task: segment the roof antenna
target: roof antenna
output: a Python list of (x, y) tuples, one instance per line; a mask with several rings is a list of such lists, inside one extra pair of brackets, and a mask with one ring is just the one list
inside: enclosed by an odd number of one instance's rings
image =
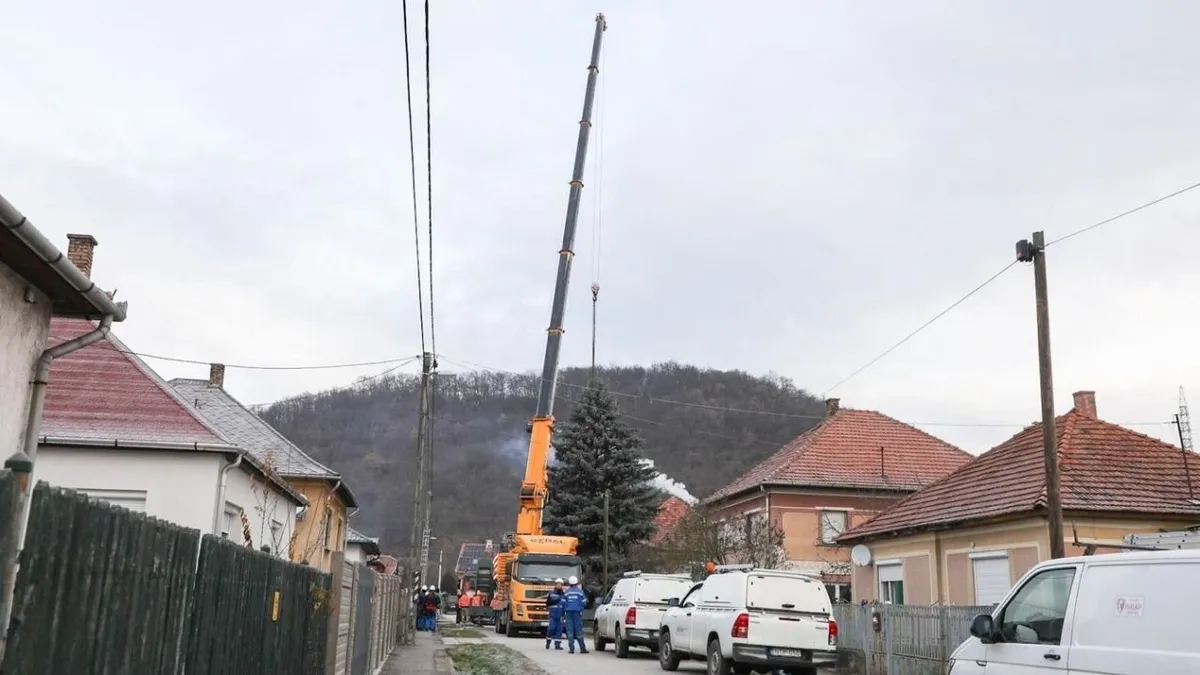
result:
[(1193, 448), (1189, 408), (1182, 385), (1179, 390), (1179, 413), (1175, 415), (1174, 420), (1179, 436), (1183, 457), (1184, 471), (1188, 487), (1189, 501), (1194, 504), (1198, 503), (1196, 499), (1190, 469), (1190, 460), (1189, 455), (1194, 452)]

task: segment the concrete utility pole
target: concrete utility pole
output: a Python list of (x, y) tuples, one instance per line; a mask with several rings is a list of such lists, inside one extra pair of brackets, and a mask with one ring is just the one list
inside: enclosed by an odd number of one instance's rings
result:
[(1043, 444), (1051, 558), (1065, 558), (1063, 522), (1057, 452), (1048, 307), (1048, 296), (1044, 233), (1040, 231), (1032, 233), (1032, 242), (1024, 239), (1016, 243), (1017, 261), (1033, 263), (1035, 287), (1040, 389), (1043, 435)]
[(439, 551), (437, 573), (437, 585), (440, 590), (441, 587), (441, 583), (443, 572), (443, 567), (444, 549), (439, 547)]
[(427, 584), (429, 555), (431, 483), (430, 430), (432, 394), (432, 377), (436, 365), (433, 354), (427, 352), (422, 355), (422, 367), (417, 438), (417, 464), (414, 483), (413, 518), (410, 540), (410, 554), (418, 559), (421, 584)]
[(609, 524), (610, 502), (610, 493), (607, 489), (604, 493), (604, 504), (603, 511), (604, 519), (603, 562), (603, 591), (607, 593), (609, 580), (608, 572), (609, 568)]

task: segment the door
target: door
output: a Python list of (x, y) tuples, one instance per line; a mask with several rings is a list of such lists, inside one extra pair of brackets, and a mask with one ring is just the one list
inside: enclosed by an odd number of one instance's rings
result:
[(1075, 566), (1046, 569), (1029, 578), (996, 616), (995, 624), (999, 634), (996, 642), (986, 645), (984, 655), (987, 675), (1033, 675), (1037, 673), (1066, 673), (1069, 654), (1069, 625), (1067, 621), (1077, 570)]
[(699, 598), (702, 585), (698, 584), (691, 589), (682, 599), (679, 607), (668, 610), (671, 614), (671, 624), (673, 633), (672, 640), (673, 647), (678, 651), (692, 653), (691, 638), (697, 602)]
[(611, 607), (611, 603), (613, 595), (613, 590), (610, 590), (601, 600), (599, 605), (594, 612), (594, 629), (600, 637), (608, 639), (613, 638), (609, 634), (611, 630), (606, 631), (604, 628), (612, 623), (607, 620)]

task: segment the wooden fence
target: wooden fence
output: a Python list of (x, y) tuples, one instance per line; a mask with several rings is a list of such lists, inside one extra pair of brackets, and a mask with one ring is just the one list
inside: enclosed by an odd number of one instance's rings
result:
[[(992, 607), (949, 606), (867, 605), (834, 604), (834, 616), (838, 624), (839, 669), (848, 675), (942, 675), (950, 655), (969, 635), (969, 628), (975, 616), (992, 611)], [(873, 617), (878, 612), (880, 631), (874, 629)]]
[[(49, 673), (93, 673), (97, 675), (277, 675), (323, 675), (331, 582), (329, 575), (234, 545), (230, 542), (90, 499), (84, 495), (41, 483), (34, 488), (24, 550), (18, 576), (9, 643), (0, 670), (6, 675), (45, 675)], [(0, 472), (0, 513), (12, 512), (15, 477)]]
[(380, 575), (364, 565), (342, 560), (342, 554), (336, 554), (333, 587), (339, 589), (329, 620), (326, 674), (331, 675), (370, 675), (384, 662), (395, 647), (413, 643), (413, 604), (409, 600), (412, 592), (404, 588), (403, 577)]

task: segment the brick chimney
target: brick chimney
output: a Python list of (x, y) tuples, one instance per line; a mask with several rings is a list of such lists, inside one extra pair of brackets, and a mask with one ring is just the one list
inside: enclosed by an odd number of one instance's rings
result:
[(840, 408), (840, 399), (836, 398), (825, 399), (826, 413), (826, 418), (830, 418), (838, 412)]
[(1074, 405), (1074, 410), (1086, 417), (1093, 419), (1098, 419), (1095, 397), (1095, 391), (1078, 391), (1073, 393)]
[(86, 277), (91, 278), (94, 249), (98, 244), (97, 240), (90, 234), (67, 234), (69, 245), (68, 246), (67, 257)]
[(225, 369), (225, 365), (214, 363), (210, 365), (209, 386), (212, 387), (223, 388)]

